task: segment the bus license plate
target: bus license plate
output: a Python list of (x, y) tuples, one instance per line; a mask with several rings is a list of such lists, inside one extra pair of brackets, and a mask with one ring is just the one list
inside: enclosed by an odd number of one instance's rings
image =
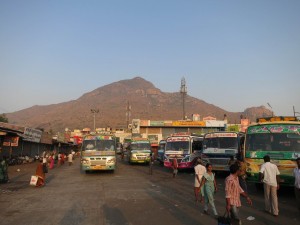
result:
[(97, 165), (99, 166), (94, 166), (93, 169), (101, 169), (105, 167), (106, 166)]

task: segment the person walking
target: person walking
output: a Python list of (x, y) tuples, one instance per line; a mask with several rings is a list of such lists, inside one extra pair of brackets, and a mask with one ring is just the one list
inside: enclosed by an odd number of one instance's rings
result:
[(151, 151), (150, 155), (149, 170), (150, 175), (154, 174), (153, 173), (153, 171), (154, 159), (153, 154)]
[[(195, 200), (196, 204), (199, 200), (199, 202), (203, 202), (203, 198), (204, 194), (203, 188), (200, 188), (201, 184), (201, 181), (203, 176), (206, 172), (206, 168), (202, 165), (203, 163), (201, 159), (199, 157), (196, 162), (196, 166), (194, 167), (195, 175), (194, 188)], [(199, 197), (199, 192), (200, 194), (200, 200)]]
[(296, 160), (297, 166), (298, 167), (294, 168), (293, 173), (294, 178), (295, 176), (295, 195), (298, 209), (300, 212), (300, 158), (299, 156)]
[(39, 164), (37, 166), (36, 170), (36, 174), (35, 174), (38, 178), (36, 185), (36, 187), (41, 187), (45, 185), (45, 176), (44, 167), (47, 165), (43, 163), (43, 160), (40, 160)]
[(5, 183), (9, 182), (8, 173), (8, 168), (7, 157), (5, 156), (3, 156), (0, 162), (0, 183)]
[(239, 172), (239, 168), (237, 164), (234, 164), (230, 166), (230, 174), (225, 180), (225, 188), (226, 206), (226, 210), (227, 212), (231, 217), (232, 218), (236, 220), (240, 220), (238, 212), (241, 205), (240, 195), (241, 195), (247, 199), (248, 204), (252, 205), (252, 201), (248, 195), (240, 186), (238, 178)]
[(204, 213), (208, 215), (208, 205), (210, 204), (212, 210), (215, 217), (216, 217), (217, 219), (218, 215), (214, 202), (214, 195), (216, 191), (217, 193), (217, 187), (214, 173), (212, 171), (212, 165), (208, 163), (206, 165), (206, 171), (207, 171), (203, 176), (201, 183), (201, 187), (204, 186), (204, 194), (205, 202), (204, 209)]
[(73, 154), (70, 152), (68, 155), (68, 163), (70, 167), (73, 163)]
[(62, 160), (62, 155), (59, 151), (58, 156), (58, 166), (61, 166), (62, 162), (61, 158)]
[(175, 158), (174, 156), (172, 165), (173, 171), (173, 177), (174, 179), (177, 175), (178, 171), (178, 166), (177, 157), (175, 154)]
[(49, 161), (49, 169), (53, 169), (54, 167), (54, 154), (52, 154), (54, 153), (50, 154)]
[(239, 183), (241, 187), (244, 191), (244, 192), (248, 193), (247, 185), (246, 180), (247, 177), (246, 172), (246, 164), (242, 159), (238, 159), (236, 162), (239, 168), (239, 174), (238, 179), (239, 177)]
[(278, 207), (278, 203), (277, 190), (279, 190), (279, 175), (280, 173), (276, 165), (270, 162), (270, 157), (269, 155), (265, 155), (263, 159), (264, 159), (264, 164), (262, 164), (260, 169), (259, 176), (259, 180), (264, 183), (264, 193), (265, 207), (265, 211), (266, 211), (274, 215), (274, 216), (278, 216), (279, 212)]

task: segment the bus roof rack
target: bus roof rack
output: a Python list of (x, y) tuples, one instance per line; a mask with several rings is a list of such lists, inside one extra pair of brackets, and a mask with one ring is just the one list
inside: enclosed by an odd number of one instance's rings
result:
[(288, 121), (300, 121), (296, 118), (298, 117), (290, 116), (275, 116), (273, 117), (269, 117), (257, 118), (257, 122), (256, 120), (257, 123), (269, 122), (273, 122)]

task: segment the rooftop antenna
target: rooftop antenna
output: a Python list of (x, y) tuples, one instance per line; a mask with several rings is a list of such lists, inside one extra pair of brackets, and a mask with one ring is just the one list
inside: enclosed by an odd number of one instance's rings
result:
[(181, 80), (181, 83), (180, 92), (182, 96), (183, 112), (183, 120), (187, 119), (186, 118), (185, 105), (185, 100), (187, 93), (187, 88), (185, 79), (184, 76)]

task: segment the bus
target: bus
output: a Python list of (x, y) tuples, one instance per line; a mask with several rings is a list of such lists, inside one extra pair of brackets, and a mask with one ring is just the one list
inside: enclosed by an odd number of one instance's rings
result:
[(136, 163), (142, 163), (149, 164), (150, 160), (151, 146), (150, 141), (146, 138), (133, 138), (128, 146), (127, 157), (129, 164)]
[(84, 137), (81, 150), (81, 168), (83, 171), (102, 170), (115, 170), (116, 166), (116, 140), (113, 135), (97, 134), (89, 134)]
[(263, 158), (265, 155), (269, 155), (272, 163), (276, 164), (280, 173), (280, 184), (286, 186), (293, 186), (294, 184), (293, 170), (296, 166), (296, 160), (300, 155), (300, 123), (295, 116), (294, 122), (290, 120), (291, 117), (276, 117), (272, 118), (267, 118), (259, 119), (257, 124), (251, 125), (247, 128), (245, 143), (245, 161), (247, 165), (247, 180), (250, 182), (259, 183), (259, 173), (260, 167), (264, 162)]
[(158, 160), (160, 164), (163, 165), (164, 161), (164, 157), (165, 151), (166, 142), (165, 140), (161, 140), (159, 143), (158, 151), (157, 156), (157, 162)]
[(213, 165), (213, 169), (216, 171), (229, 171), (229, 167), (228, 163), (231, 156), (235, 159), (242, 155), (242, 148), (245, 136), (245, 134), (241, 132), (211, 132), (204, 135), (203, 146), (203, 151), (202, 158), (205, 163), (209, 163)]
[(165, 153), (164, 158), (164, 167), (171, 168), (172, 168), (172, 163), (175, 157), (176, 157), (178, 164), (178, 168), (181, 169), (187, 169), (192, 168), (195, 166), (195, 162), (197, 158), (201, 157), (202, 149), (203, 136), (199, 135), (193, 135), (190, 133), (183, 132), (181, 133), (175, 133), (166, 139)]

